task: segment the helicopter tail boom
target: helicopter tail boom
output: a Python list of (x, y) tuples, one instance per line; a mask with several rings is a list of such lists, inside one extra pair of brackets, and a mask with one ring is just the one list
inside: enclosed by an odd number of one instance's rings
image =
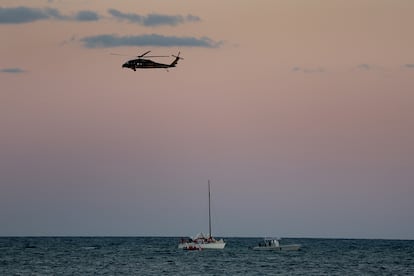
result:
[(180, 55), (180, 51), (177, 55), (178, 56), (173, 55), (171, 56), (175, 57), (175, 60), (168, 66), (171, 67), (175, 67), (178, 62), (178, 60), (183, 59), (183, 58), (178, 55)]

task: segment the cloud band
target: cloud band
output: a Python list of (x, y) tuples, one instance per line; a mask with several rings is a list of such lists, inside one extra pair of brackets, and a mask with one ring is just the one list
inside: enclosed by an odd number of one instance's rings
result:
[(216, 42), (206, 37), (199, 38), (193, 37), (188, 37), (166, 36), (155, 34), (142, 35), (132, 36), (122, 36), (107, 34), (102, 34), (104, 35), (91, 36), (80, 39), (84, 46), (88, 48), (105, 48), (127, 46), (153, 46), (170, 47), (177, 46), (196, 47), (215, 48), (220, 46), (222, 42)]

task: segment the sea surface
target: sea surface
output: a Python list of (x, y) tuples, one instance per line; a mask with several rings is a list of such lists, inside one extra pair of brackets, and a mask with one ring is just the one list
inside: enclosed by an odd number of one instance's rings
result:
[(263, 239), (259, 238), (224, 238), (227, 243), (225, 250), (184, 251), (177, 249), (179, 237), (4, 237), (0, 239), (0, 275), (414, 275), (414, 240), (319, 239), (282, 239), (281, 244), (296, 243), (302, 244), (302, 250), (295, 252), (272, 252), (251, 250)]

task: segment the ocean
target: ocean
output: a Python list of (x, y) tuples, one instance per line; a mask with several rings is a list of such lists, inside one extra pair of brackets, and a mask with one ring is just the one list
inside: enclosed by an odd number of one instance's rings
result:
[(180, 237), (0, 237), (0, 275), (414, 275), (414, 240), (327, 239), (289, 238), (282, 239), (281, 244), (299, 243), (303, 246), (299, 252), (272, 252), (251, 250), (263, 239), (259, 238), (224, 238), (227, 243), (225, 250), (182, 251), (176, 248)]

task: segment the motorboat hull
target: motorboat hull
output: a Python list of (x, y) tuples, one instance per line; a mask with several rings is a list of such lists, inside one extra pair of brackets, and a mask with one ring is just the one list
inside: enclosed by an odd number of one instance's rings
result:
[(300, 250), (301, 246), (302, 245), (296, 244), (292, 244), (290, 245), (272, 246), (257, 246), (253, 248), (253, 250), (264, 251), (296, 251)]

